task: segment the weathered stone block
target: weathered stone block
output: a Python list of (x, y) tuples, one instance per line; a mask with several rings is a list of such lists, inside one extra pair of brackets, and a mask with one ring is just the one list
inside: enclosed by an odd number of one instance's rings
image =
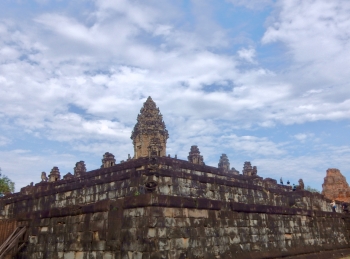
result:
[(103, 241), (92, 241), (91, 245), (92, 249), (92, 250), (101, 251), (105, 251), (106, 249), (106, 241), (102, 240)]
[(67, 252), (64, 252), (64, 259), (75, 259), (75, 252), (71, 251)]

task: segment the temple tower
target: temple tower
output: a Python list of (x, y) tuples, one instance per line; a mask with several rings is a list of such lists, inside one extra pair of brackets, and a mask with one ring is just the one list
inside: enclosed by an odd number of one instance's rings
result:
[(203, 161), (203, 156), (200, 155), (200, 152), (198, 146), (194, 145), (193, 146), (192, 145), (189, 153), (188, 160), (188, 161), (192, 163), (201, 165), (205, 165)]
[(220, 160), (218, 164), (218, 168), (222, 170), (223, 172), (227, 173), (230, 169), (230, 165), (229, 160), (226, 154), (222, 154), (220, 158)]
[(58, 167), (54, 166), (56, 167), (53, 167), (48, 177), (48, 181), (50, 182), (54, 182), (60, 180), (61, 176), (60, 178), (60, 173)]
[(141, 157), (160, 156), (166, 156), (166, 142), (169, 136), (164, 122), (161, 114), (155, 103), (149, 96), (140, 111), (140, 113), (137, 118), (137, 122), (133, 130), (131, 137), (133, 141), (134, 149), (134, 159)]
[(115, 157), (112, 153), (106, 152), (103, 156), (101, 168), (106, 168), (114, 166), (116, 163)]

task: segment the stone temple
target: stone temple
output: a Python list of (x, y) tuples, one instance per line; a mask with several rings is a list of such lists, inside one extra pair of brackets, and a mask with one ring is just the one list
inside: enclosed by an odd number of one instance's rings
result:
[(277, 184), (276, 180), (259, 177), (257, 167), (245, 161), (242, 173), (231, 167), (227, 155), (223, 154), (219, 158), (218, 167), (207, 166), (197, 146), (188, 147), (190, 151), (186, 161), (166, 154), (166, 146), (169, 135), (161, 114), (154, 101), (149, 96), (141, 110), (131, 136), (135, 154), (124, 161), (117, 163), (113, 154), (106, 152), (103, 156), (101, 168), (87, 172), (84, 161), (76, 162), (73, 174), (69, 173), (62, 177), (58, 167), (54, 167), (47, 177), (45, 171), (41, 175), (41, 182), (22, 188), (20, 192), (0, 198), (0, 258), (43, 259), (209, 259), (252, 258), (256, 259), (271, 258), (340, 258), (350, 253), (350, 214), (331, 212), (330, 200), (320, 194), (308, 192), (301, 187), (294, 192), (290, 186)]

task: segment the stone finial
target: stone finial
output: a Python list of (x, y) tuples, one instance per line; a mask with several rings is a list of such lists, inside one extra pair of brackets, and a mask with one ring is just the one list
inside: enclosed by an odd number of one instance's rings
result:
[(74, 169), (74, 176), (79, 177), (86, 172), (86, 166), (84, 162), (85, 161), (80, 161), (76, 163)]
[(48, 181), (50, 182), (54, 182), (60, 180), (60, 173), (58, 167), (54, 166), (56, 167), (53, 167), (48, 177)]
[(195, 164), (204, 165), (203, 158), (204, 157), (200, 155), (200, 150), (199, 152), (198, 146), (194, 145), (193, 146), (192, 145), (189, 153), (188, 160), (188, 161)]
[(219, 161), (218, 166), (218, 168), (222, 170), (223, 172), (227, 173), (229, 171), (230, 167), (229, 159), (228, 158), (226, 154), (222, 154)]
[(43, 182), (47, 182), (48, 181), (48, 177), (46, 176), (46, 172), (42, 172), (41, 175), (41, 181)]
[(101, 168), (107, 168), (115, 165), (116, 163), (115, 156), (111, 153), (107, 152), (103, 155), (102, 164)]
[(247, 160), (244, 164), (243, 171), (242, 170), (243, 175), (250, 176), (258, 175), (257, 174), (257, 167), (255, 166), (252, 167), (250, 162), (248, 161)]
[(137, 118), (137, 122), (133, 130), (131, 137), (133, 141), (134, 149), (134, 158), (144, 157), (159, 156), (166, 156), (166, 142), (169, 136), (164, 122), (161, 114), (155, 103), (150, 96), (148, 98), (141, 109), (139, 114)]

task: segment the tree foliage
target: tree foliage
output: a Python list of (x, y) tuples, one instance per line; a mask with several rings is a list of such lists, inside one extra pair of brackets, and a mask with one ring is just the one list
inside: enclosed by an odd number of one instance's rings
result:
[(308, 185), (305, 189), (308, 191), (313, 192), (320, 193), (320, 191), (314, 188), (312, 188), (309, 186)]
[(6, 176), (1, 174), (1, 167), (0, 169), (0, 194), (1, 196), (5, 194), (12, 193), (14, 192), (15, 186), (14, 182), (13, 182)]

